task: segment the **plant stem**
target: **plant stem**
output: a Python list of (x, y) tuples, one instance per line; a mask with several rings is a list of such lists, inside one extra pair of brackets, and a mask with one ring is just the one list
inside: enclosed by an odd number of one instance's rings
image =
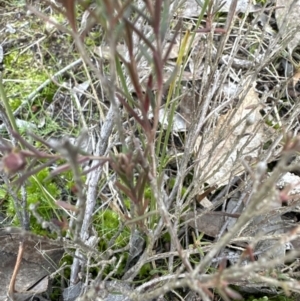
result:
[(9, 125), (12, 129), (13, 131), (18, 132), (18, 128), (16, 122), (16, 121), (12, 112), (8, 99), (4, 90), (3, 81), (3, 75), (1, 71), (0, 73), (0, 96), (5, 108), (5, 112), (4, 112), (7, 116), (10, 124)]

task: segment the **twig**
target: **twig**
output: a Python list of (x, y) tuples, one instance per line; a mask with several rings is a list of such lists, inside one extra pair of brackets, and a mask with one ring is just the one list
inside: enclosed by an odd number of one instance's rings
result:
[[(98, 166), (97, 168), (88, 174), (86, 182), (87, 187), (86, 198), (86, 202), (83, 219), (81, 221), (77, 221), (77, 223), (81, 223), (81, 227), (80, 238), (84, 242), (88, 239), (89, 235), (89, 230), (91, 223), (92, 216), (96, 203), (98, 187), (98, 182), (102, 174), (102, 166)], [(99, 140), (94, 150), (94, 155), (99, 156), (104, 155), (107, 148), (109, 138), (111, 134), (113, 127), (115, 123), (115, 119), (116, 113), (115, 108), (112, 104), (107, 114), (105, 122), (102, 126)], [(79, 257), (74, 259), (71, 269), (71, 278), (70, 276), (71, 283), (75, 283), (78, 275), (80, 262), (79, 258), (80, 258), (79, 250), (76, 250), (76, 255)], [(93, 160), (92, 167), (99, 163)]]
[(9, 286), (8, 292), (8, 296), (12, 299), (10, 300), (15, 300), (14, 297), (15, 288), (16, 278), (19, 271), (22, 259), (22, 258), (24, 251), (24, 241), (21, 241), (19, 245), (19, 249), (17, 258), (15, 266), (11, 279)]

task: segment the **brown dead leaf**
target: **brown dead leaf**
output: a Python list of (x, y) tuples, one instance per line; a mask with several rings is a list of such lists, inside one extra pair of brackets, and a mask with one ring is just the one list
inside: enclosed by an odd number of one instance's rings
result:
[(193, 228), (198, 230), (199, 231), (204, 233), (209, 236), (214, 237), (216, 237), (219, 233), (225, 221), (225, 216), (221, 215), (214, 214), (214, 212), (208, 212), (202, 216), (200, 211), (196, 216), (193, 212), (188, 212), (184, 217), (184, 218), (187, 222), (189, 219), (188, 225)]
[[(15, 288), (18, 296), (18, 300), (24, 300), (29, 296), (42, 293), (46, 291), (48, 287), (48, 275), (55, 271), (64, 251), (60, 245), (54, 241), (42, 239), (36, 236), (30, 236), (30, 240), (25, 238), (24, 251), (21, 263), (20, 269), (17, 275)], [(23, 238), (23, 236), (17, 233), (8, 234), (5, 229), (1, 229), (0, 234), (0, 238), (1, 242), (0, 247), (0, 300), (5, 300), (5, 299), (12, 274), (16, 263), (17, 255), (19, 248), (19, 243)]]
[[(276, 9), (275, 14), (277, 22), (277, 25), (282, 36), (287, 36), (291, 31), (295, 31), (300, 25), (300, 21), (299, 17), (300, 11), (300, 0), (277, 0), (275, 5), (282, 8)], [(287, 46), (290, 53), (292, 53), (295, 48), (299, 45), (300, 41), (300, 34), (299, 29), (293, 37), (289, 42)]]
[[(259, 98), (253, 87), (251, 88), (237, 109), (230, 110), (227, 114), (221, 116), (218, 121), (217, 125), (211, 132), (207, 133), (200, 137), (196, 143), (195, 150), (199, 162), (196, 167), (196, 173), (203, 178), (206, 184), (222, 186), (227, 183), (231, 177), (242, 173), (244, 168), (241, 162), (241, 158), (251, 164), (258, 156), (260, 148), (266, 139), (264, 124), (261, 120), (261, 116), (259, 112)], [(201, 149), (198, 148), (202, 145)]]

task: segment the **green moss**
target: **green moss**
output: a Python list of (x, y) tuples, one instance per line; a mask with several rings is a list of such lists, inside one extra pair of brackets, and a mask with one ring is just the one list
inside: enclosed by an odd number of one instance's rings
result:
[[(49, 76), (36, 62), (34, 58), (34, 54), (29, 49), (26, 53), (22, 53), (18, 50), (14, 50), (4, 56), (5, 72), (5, 85), (6, 93), (9, 99), (12, 110), (16, 110), (20, 105), (24, 101), (28, 95), (49, 78)], [(52, 97), (55, 92), (55, 85), (50, 83), (41, 93), (41, 97), (52, 99)]]
[(147, 199), (151, 199), (153, 194), (152, 195), (152, 191), (150, 187), (147, 187), (144, 192), (144, 198)]
[(139, 276), (143, 279), (145, 279), (145, 277), (149, 277), (151, 274), (152, 267), (150, 263), (145, 263), (147, 264), (144, 264), (141, 268), (139, 272)]
[(255, 54), (257, 50), (260, 45), (260, 43), (254, 43), (250, 46), (249, 51), (249, 53), (252, 55), (248, 58), (250, 59), (252, 58), (253, 60), (253, 55)]
[[(110, 209), (106, 209), (98, 212), (95, 217), (94, 224), (97, 231), (100, 237), (102, 238), (100, 242), (100, 249), (104, 252), (107, 248), (107, 242), (116, 234), (119, 229), (120, 218), (117, 213)], [(128, 229), (124, 229), (117, 238), (115, 242), (114, 248), (118, 248), (126, 246), (128, 244), (130, 233)]]
[(263, 4), (265, 4), (267, 0), (257, 0), (256, 3), (257, 4), (265, 5)]
[[(48, 168), (44, 169), (28, 179), (26, 183), (27, 205), (30, 206), (30, 204), (38, 204), (37, 211), (42, 218), (46, 221), (50, 221), (54, 217), (58, 219), (61, 219), (60, 209), (56, 207), (55, 201), (60, 198), (61, 190), (54, 179), (49, 179), (50, 172)], [(0, 197), (1, 195), (5, 198), (5, 208), (6, 214), (12, 221), (12, 225), (20, 225), (20, 221), (16, 220), (16, 210), (15, 205), (13, 199), (10, 195), (6, 193), (7, 190), (5, 185), (0, 186)], [(49, 236), (49, 232), (47, 229), (43, 229), (41, 225), (37, 221), (34, 216), (31, 216), (30, 221), (31, 230), (35, 233), (41, 235), (45, 235)], [(18, 195), (21, 200), (21, 193), (19, 190)]]
[(129, 198), (125, 198), (124, 200), (124, 204), (128, 210), (130, 210), (131, 204), (130, 199)]
[(164, 233), (162, 237), (164, 242), (171, 242), (171, 237), (169, 232), (166, 232), (165, 235)]
[(46, 178), (50, 176), (49, 169), (44, 169), (38, 173), (34, 176), (30, 177), (28, 183), (26, 190), (27, 190), (27, 199), (28, 205), (37, 203), (38, 202), (41, 204), (39, 208), (41, 210), (46, 210), (42, 214), (44, 218), (50, 219), (49, 212), (49, 207), (55, 209), (54, 201), (59, 197), (60, 190), (56, 184), (53, 180), (46, 180)]

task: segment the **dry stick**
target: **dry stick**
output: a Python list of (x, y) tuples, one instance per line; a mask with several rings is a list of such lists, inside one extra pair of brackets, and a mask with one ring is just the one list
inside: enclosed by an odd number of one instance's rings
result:
[[(151, 300), (156, 298), (169, 292), (173, 289), (186, 287), (189, 283), (190, 282), (188, 278), (183, 278), (185, 279), (175, 280), (171, 281), (161, 287), (156, 288), (150, 291), (143, 294), (140, 293), (135, 290), (129, 295), (130, 300), (138, 301), (143, 300)], [(199, 286), (198, 289), (199, 291)]]
[[(88, 231), (91, 224), (92, 216), (96, 204), (98, 183), (102, 173), (102, 166), (99, 167), (88, 174), (87, 178), (86, 183), (88, 187), (86, 197), (86, 204), (85, 213), (83, 218), (80, 236), (81, 240), (85, 242), (89, 236)], [(107, 114), (106, 120), (102, 126), (99, 140), (95, 148), (94, 156), (99, 156), (104, 155), (107, 148), (108, 142), (109, 137), (112, 131), (116, 113), (115, 108), (112, 104)], [(71, 269), (71, 275), (70, 279), (71, 283), (75, 283), (78, 275), (81, 255), (77, 248), (76, 253)], [(93, 166), (99, 162), (93, 161), (92, 166)]]
[(24, 251), (24, 241), (23, 241), (21, 242), (20, 242), (18, 254), (15, 266), (11, 279), (9, 286), (8, 292), (8, 296), (12, 299), (10, 300), (15, 300), (14, 297), (15, 288), (16, 278), (19, 271), (22, 259), (22, 258)]

